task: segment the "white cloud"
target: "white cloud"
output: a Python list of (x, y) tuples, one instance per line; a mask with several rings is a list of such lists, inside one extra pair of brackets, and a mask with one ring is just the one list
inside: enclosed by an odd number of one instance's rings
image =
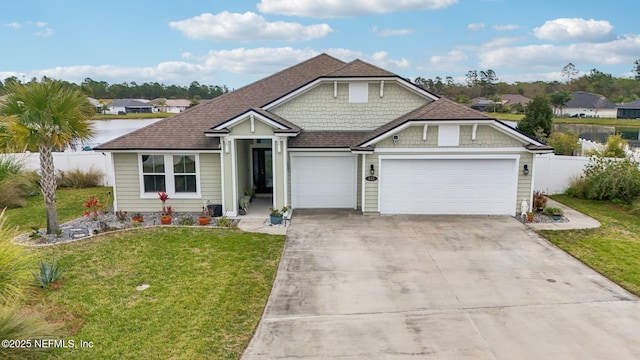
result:
[(54, 32), (52, 28), (46, 27), (41, 30), (34, 33), (34, 36), (39, 37), (49, 37), (53, 36)]
[(578, 62), (599, 65), (613, 65), (627, 63), (631, 64), (637, 57), (637, 50), (640, 46), (640, 35), (627, 35), (612, 41), (604, 43), (586, 44), (580, 43), (560, 46), (548, 44), (538, 45), (531, 45), (516, 47), (502, 47), (495, 49), (481, 49), (478, 54), (481, 67), (486, 68), (512, 67), (531, 68), (559, 68), (570, 62)]
[(35, 23), (36, 27), (43, 28), (41, 27), (45, 27), (49, 24), (46, 22), (40, 22), (42, 21), (38, 22)]
[(297, 41), (324, 37), (333, 31), (328, 24), (318, 24), (306, 26), (296, 23), (279, 21), (275, 22), (268, 22), (261, 16), (252, 12), (246, 12), (244, 14), (224, 12), (215, 15), (208, 13), (202, 14), (189, 19), (169, 23), (169, 26), (182, 32), (189, 38), (219, 41), (239, 41), (244, 42), (266, 40), (274, 40)]
[(379, 29), (376, 25), (372, 30), (372, 32), (381, 37), (399, 36), (403, 36), (412, 34), (415, 31), (411, 29), (389, 29), (391, 28)]
[(499, 37), (491, 40), (483, 44), (482, 43), (482, 47), (489, 48), (502, 47), (523, 40), (523, 37)]
[(595, 42), (607, 40), (611, 40), (613, 27), (608, 21), (591, 19), (587, 20), (580, 18), (560, 18), (558, 19), (546, 21), (544, 25), (533, 29), (535, 36), (541, 39), (556, 41), (574, 41)]
[(14, 22), (10, 23), (4, 24), (4, 26), (9, 27), (14, 29), (18, 29), (22, 28), (22, 26), (21, 24), (16, 22)]
[(257, 6), (260, 12), (275, 14), (316, 18), (326, 18), (345, 17), (406, 11), (423, 10), (434, 10), (448, 7), (458, 2), (458, 0), (351, 0), (347, 1), (325, 0), (262, 0)]
[(485, 24), (483, 23), (470, 23), (472, 24), (468, 24), (467, 27), (470, 31), (477, 31), (481, 30), (485, 28)]
[[(240, 78), (244, 81), (256, 80), (318, 55), (321, 52), (313, 49), (298, 49), (290, 47), (270, 48), (240, 48), (225, 50), (213, 50), (201, 56), (197, 56), (190, 53), (182, 53), (183, 61), (169, 61), (146, 67), (133, 67), (106, 65), (98, 66), (86, 65), (50, 68), (21, 73), (11, 72), (0, 72), (0, 79), (12, 76), (30, 78), (41, 78), (45, 76), (80, 83), (87, 77), (103, 80), (112, 83), (128, 82), (132, 81), (141, 82), (160, 82), (178, 84), (188, 84), (195, 79), (203, 83), (218, 84), (217, 78), (224, 72), (233, 73), (236, 80)], [(366, 54), (342, 48), (323, 49), (323, 51), (343, 61), (350, 61), (358, 58), (389, 70), (398, 69), (406, 69), (411, 65), (406, 58), (394, 59), (390, 58), (388, 53), (382, 51), (371, 54)]]
[(422, 72), (453, 72), (461, 70), (463, 67), (463, 63), (468, 60), (468, 55), (464, 51), (460, 50), (453, 50), (444, 55), (434, 55), (429, 58), (427, 65), (422, 65), (417, 67), (418, 70)]
[(493, 29), (499, 31), (503, 31), (516, 30), (520, 28), (520, 26), (519, 25), (511, 24), (500, 24), (492, 26)]

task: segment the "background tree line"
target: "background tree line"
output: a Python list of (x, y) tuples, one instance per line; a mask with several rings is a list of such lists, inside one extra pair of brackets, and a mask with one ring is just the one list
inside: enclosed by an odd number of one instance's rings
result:
[(553, 81), (547, 82), (543, 81), (507, 83), (500, 80), (494, 70), (469, 70), (465, 76), (465, 83), (456, 83), (452, 76), (441, 77), (437, 76), (433, 79), (419, 77), (415, 79), (415, 83), (426, 90), (448, 97), (462, 103), (469, 103), (471, 99), (482, 96), (490, 98), (504, 94), (519, 94), (532, 99), (539, 95), (550, 95), (557, 92), (565, 92), (584, 91), (601, 95), (615, 103), (624, 103), (636, 100), (640, 97), (640, 58), (633, 63), (632, 72), (634, 78), (618, 78), (595, 69), (581, 75), (579, 70), (571, 62), (562, 68), (561, 74), (567, 78), (567, 82)]
[[(97, 81), (90, 78), (85, 78), (81, 84), (78, 84), (62, 81), (75, 90), (79, 90), (86, 95), (98, 99), (115, 99), (124, 98), (153, 99), (157, 98), (178, 99), (211, 99), (230, 91), (226, 85), (205, 85), (193, 80), (189, 86), (167, 85), (156, 82), (146, 82), (139, 85), (135, 82), (111, 84), (105, 81)], [(0, 93), (4, 91), (7, 85), (14, 83), (22, 83), (16, 76), (7, 78), (4, 82), (0, 81)], [(37, 79), (33, 78), (29, 82), (37, 82)], [(52, 80), (45, 77), (43, 80)]]

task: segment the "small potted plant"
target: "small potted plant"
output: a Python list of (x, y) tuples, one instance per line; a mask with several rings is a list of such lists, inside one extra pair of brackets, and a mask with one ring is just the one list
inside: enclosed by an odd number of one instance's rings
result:
[(163, 225), (171, 224), (172, 216), (172, 210), (170, 205), (166, 207), (166, 201), (169, 197), (167, 193), (165, 192), (160, 192), (159, 191), (158, 196), (162, 204), (162, 209), (160, 215), (160, 220)]
[(533, 195), (533, 206), (538, 212), (542, 212), (546, 206), (547, 202), (547, 199), (543, 193), (539, 191), (535, 191)]
[(284, 215), (288, 210), (288, 206), (287, 208), (286, 206), (281, 209), (270, 208), (270, 222), (275, 225), (277, 224), (281, 224)]
[(141, 223), (142, 223), (144, 219), (142, 214), (139, 212), (135, 212), (137, 213), (132, 214), (131, 218), (132, 222)]
[(559, 208), (549, 207), (545, 209), (545, 214), (551, 217), (552, 217), (553, 220), (557, 221), (561, 219), (563, 215), (563, 210)]
[(534, 213), (530, 211), (526, 213), (527, 217), (527, 221), (529, 222), (533, 222), (534, 220)]
[(204, 226), (209, 224), (211, 219), (208, 210), (206, 206), (202, 206), (202, 211), (198, 218), (199, 225)]

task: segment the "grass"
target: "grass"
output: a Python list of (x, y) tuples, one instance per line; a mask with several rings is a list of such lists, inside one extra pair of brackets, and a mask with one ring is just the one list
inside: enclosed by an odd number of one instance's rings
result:
[[(553, 122), (556, 124), (590, 125), (612, 126), (623, 127), (628, 127), (632, 128), (636, 127), (640, 127), (640, 120), (634, 119), (599, 118), (584, 118), (554, 117)], [(501, 120), (512, 121), (520, 121), (524, 116), (524, 114), (487, 113), (488, 116)]]
[[(83, 189), (59, 189), (56, 194), (59, 222), (62, 223), (80, 217), (85, 209), (84, 204), (87, 200), (89, 196), (93, 195), (97, 197), (102, 204), (107, 203), (107, 193), (112, 191), (112, 187), (94, 187)], [(42, 193), (38, 195), (27, 197), (25, 207), (7, 210), (6, 215), (6, 226), (17, 227), (19, 232), (26, 232), (34, 228), (46, 228), (46, 215)]]
[(596, 229), (559, 231), (540, 231), (541, 235), (562, 249), (631, 292), (640, 296), (640, 218), (637, 210), (627, 208), (607, 202), (583, 200), (560, 195), (552, 197), (556, 200), (563, 203), (600, 221), (602, 226)]
[[(62, 359), (107, 358), (200, 358), (237, 359), (247, 345), (259, 320), (270, 291), (283, 245), (283, 236), (245, 233), (237, 230), (219, 230), (192, 228), (154, 228), (110, 235), (93, 240), (36, 250), (37, 256), (46, 259), (55, 256), (62, 267), (66, 269), (60, 289), (39, 291), (30, 308), (45, 314), (49, 321), (62, 323), (63, 340), (90, 341), (94, 344), (93, 348), (55, 349), (52, 354)], [(143, 284), (151, 285), (147, 290), (137, 291), (136, 287)]]
[[(237, 230), (166, 227), (107, 234), (87, 240), (51, 247), (29, 249), (34, 258), (34, 271), (39, 261), (54, 259), (65, 271), (60, 281), (45, 289), (35, 288), (25, 310), (41, 314), (51, 323), (60, 326), (60, 339), (75, 342), (75, 349), (54, 349), (46, 355), (62, 359), (111, 358), (166, 358), (183, 359), (200, 358), (237, 359), (247, 345), (260, 318), (270, 292), (284, 244), (284, 236), (247, 233)], [(84, 209), (83, 204), (90, 195), (96, 195), (104, 204), (111, 188), (99, 187), (87, 189), (62, 189), (57, 192), (60, 223), (81, 216)], [(42, 196), (30, 197), (25, 208), (7, 210), (7, 225), (25, 231), (46, 225)], [(80, 341), (92, 342), (93, 348), (80, 348)], [(135, 288), (143, 283), (151, 286), (141, 292)]]

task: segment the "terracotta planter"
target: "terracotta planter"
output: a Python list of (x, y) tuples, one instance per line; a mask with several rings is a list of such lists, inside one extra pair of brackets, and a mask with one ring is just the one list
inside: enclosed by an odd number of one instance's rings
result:
[(143, 222), (143, 217), (141, 216), (137, 217), (139, 216), (132, 216), (131, 220), (134, 222), (141, 223)]
[(167, 225), (171, 224), (172, 218), (170, 215), (160, 216), (160, 220), (163, 225)]
[(531, 214), (527, 214), (527, 218), (528, 222), (533, 222), (534, 220), (534, 215), (532, 212)]
[(211, 218), (209, 217), (199, 217), (198, 219), (199, 225), (204, 226), (209, 224)]

